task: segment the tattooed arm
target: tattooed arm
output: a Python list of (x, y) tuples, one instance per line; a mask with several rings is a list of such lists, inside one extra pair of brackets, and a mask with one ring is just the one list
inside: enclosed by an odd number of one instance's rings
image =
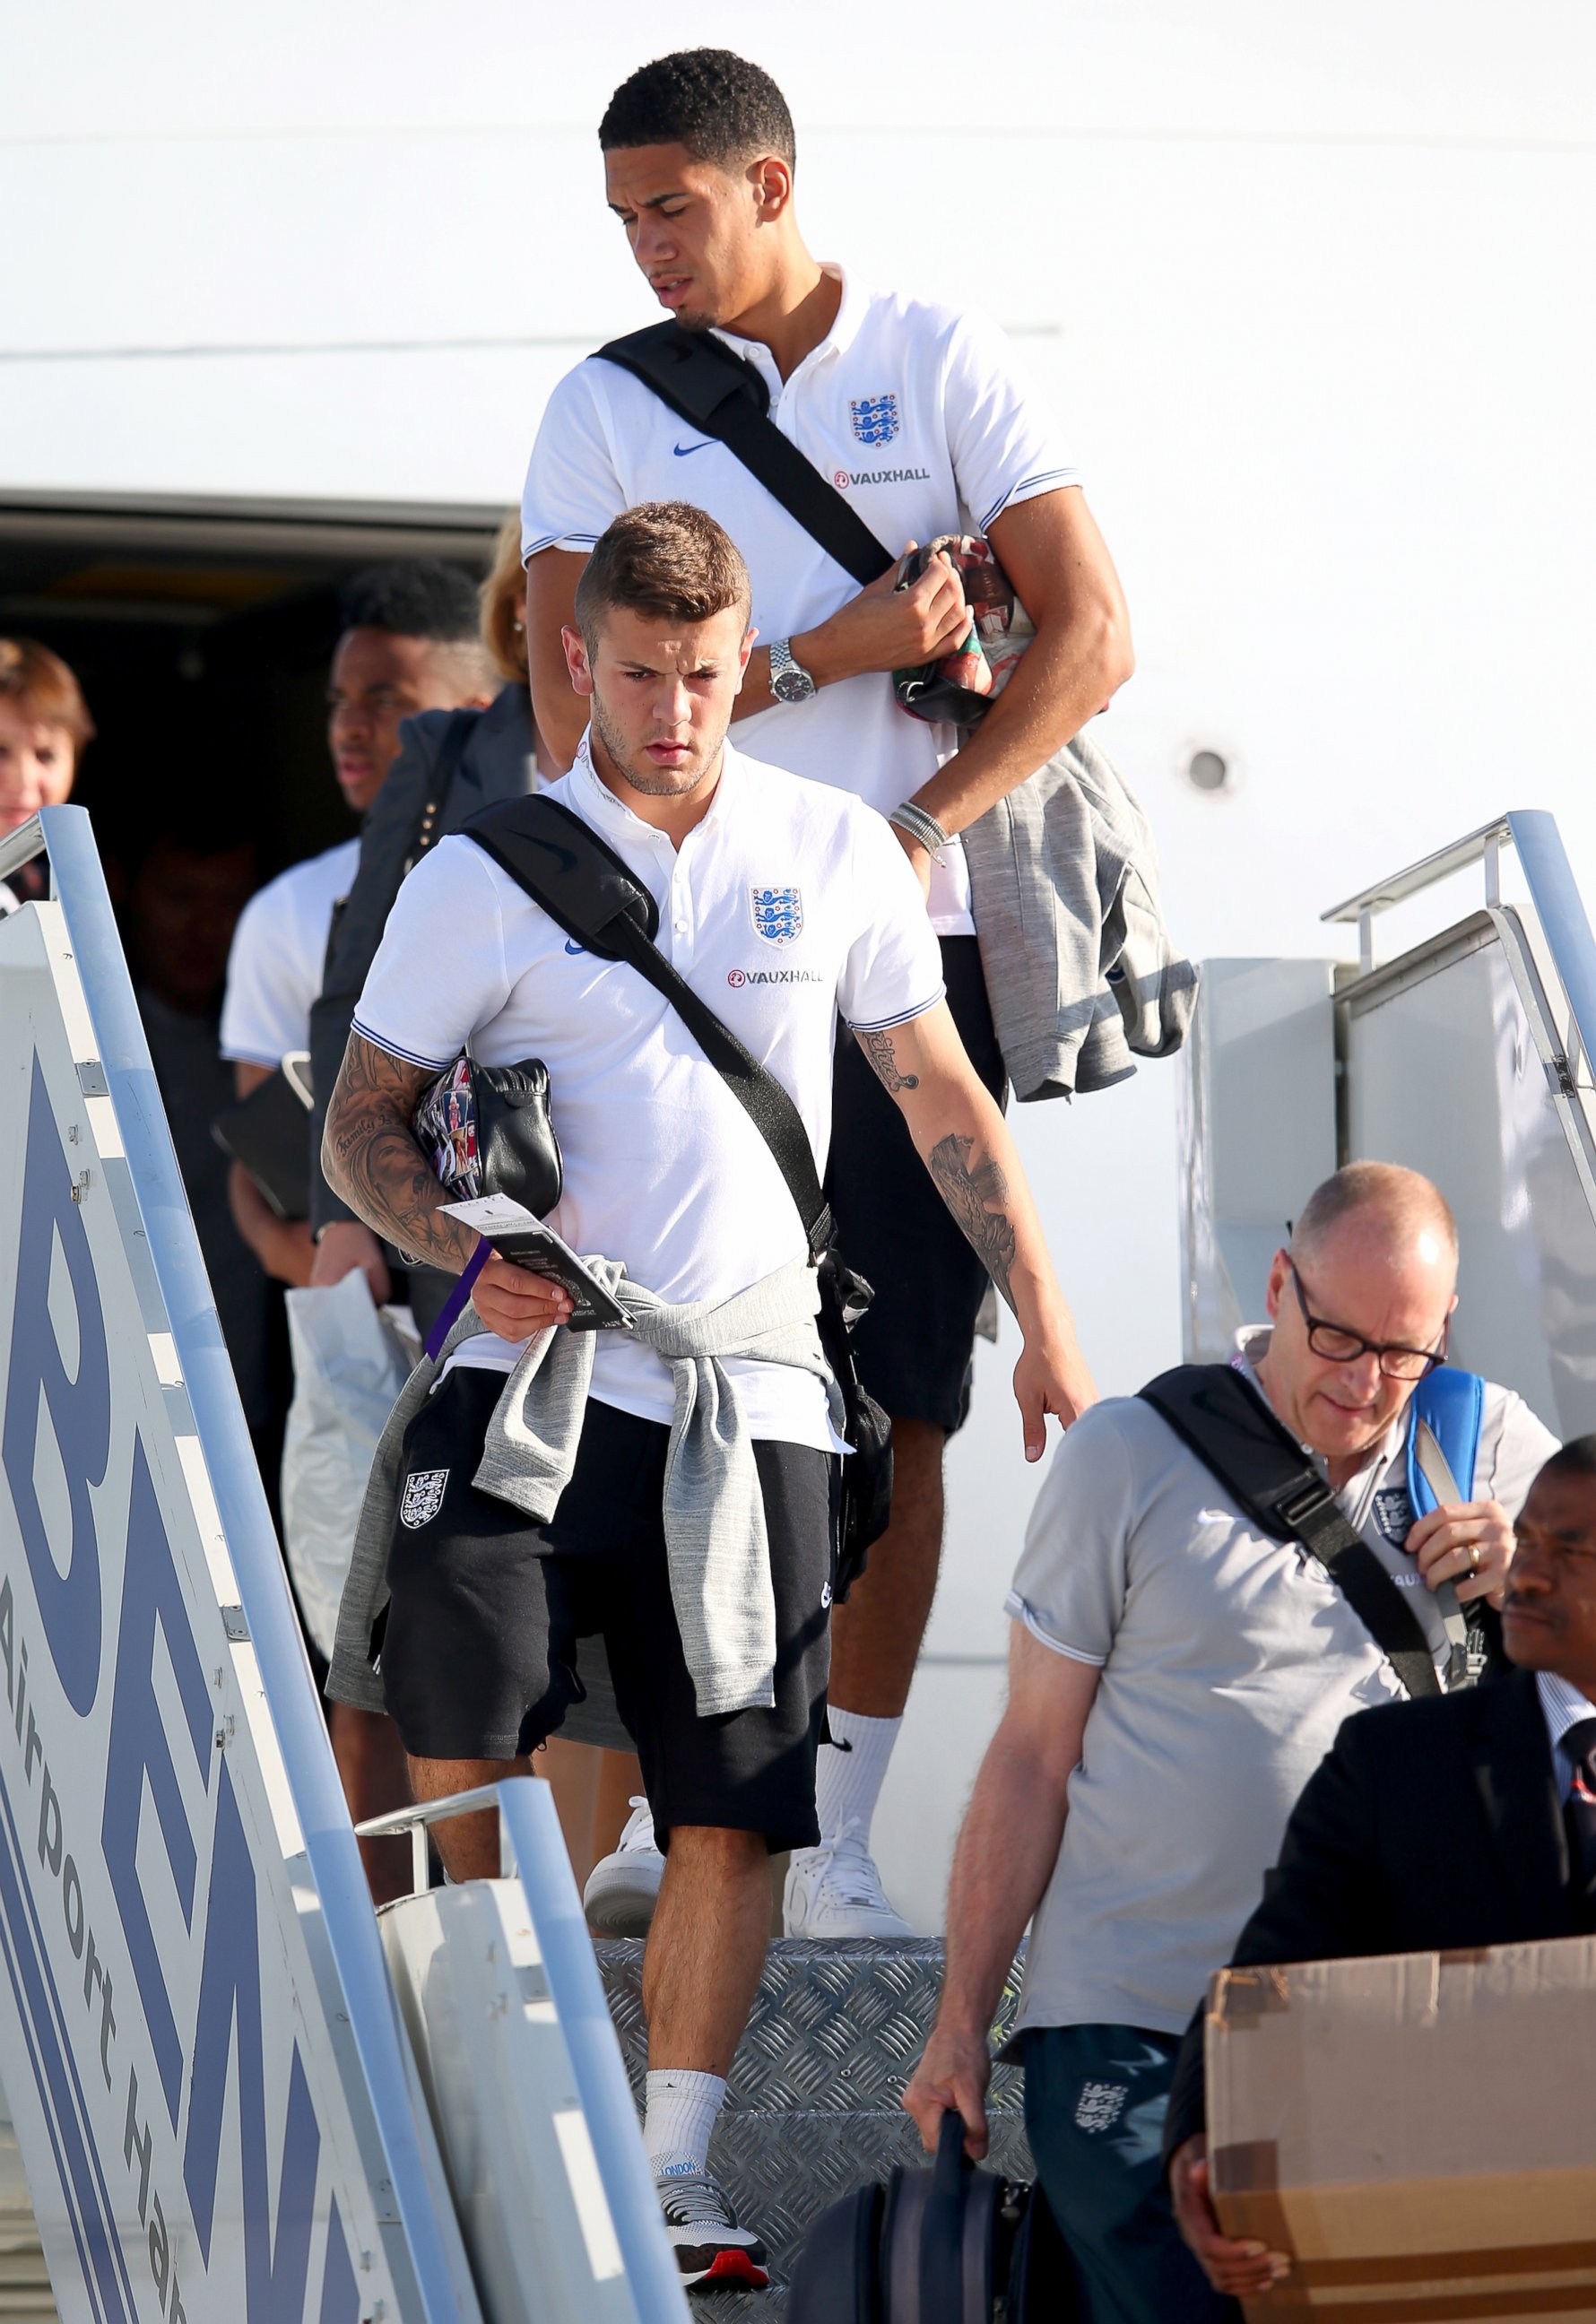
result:
[(971, 1065), (945, 1002), (914, 1019), (886, 1030), (858, 1031), (856, 1037), (885, 1088), (892, 1095), (947, 1208), (1021, 1326), (1025, 1343), (1015, 1375), (1015, 1392), (1024, 1418), (1027, 1458), (1038, 1459), (1046, 1444), (1045, 1415), (1051, 1410), (1066, 1425), (1096, 1398), (1010, 1134), (998, 1106)]
[[(322, 1167), (332, 1189), (375, 1231), (411, 1258), (454, 1273), (461, 1272), (480, 1239), (475, 1231), (442, 1213), (447, 1196), (410, 1128), (414, 1108), (435, 1070), (409, 1064), (352, 1031), (328, 1109), (322, 1148)], [(569, 1314), (572, 1303), (562, 1288), (495, 1255), (488, 1259), (473, 1287), (472, 1300), (487, 1328), (508, 1339), (520, 1339)]]

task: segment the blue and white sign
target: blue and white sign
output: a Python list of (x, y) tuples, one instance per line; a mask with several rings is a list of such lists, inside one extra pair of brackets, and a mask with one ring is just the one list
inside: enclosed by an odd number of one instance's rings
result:
[[(426, 2295), (357, 2049), (356, 2021), (310, 1862), (328, 1847), (326, 1797), (308, 1814), (290, 1783), (235, 1564), (181, 1355), (219, 1339), (169, 1145), (150, 1142), (162, 1120), (107, 913), (98, 932), (101, 969), (120, 978), (110, 1045), (91, 1005), (85, 923), (52, 901), (0, 920), (0, 2061), (62, 2318), (77, 2324), (395, 2324), (475, 2310), (462, 2268), (464, 2307)], [(278, 1628), (273, 1700), (294, 1695)], [(194, 1312), (172, 1313), (161, 1284), (186, 1284)], [(365, 2016), (381, 2030), (387, 1993), (365, 1996)], [(51, 818), (65, 854), (76, 810)], [(303, 1715), (318, 1715), (305, 1668)]]

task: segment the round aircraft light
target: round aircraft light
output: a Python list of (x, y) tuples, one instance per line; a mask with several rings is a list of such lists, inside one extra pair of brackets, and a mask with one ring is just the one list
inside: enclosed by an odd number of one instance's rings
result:
[(1222, 753), (1211, 749), (1197, 749), (1191, 754), (1185, 768), (1186, 778), (1194, 788), (1207, 795), (1222, 793), (1232, 786), (1232, 770), (1229, 761)]

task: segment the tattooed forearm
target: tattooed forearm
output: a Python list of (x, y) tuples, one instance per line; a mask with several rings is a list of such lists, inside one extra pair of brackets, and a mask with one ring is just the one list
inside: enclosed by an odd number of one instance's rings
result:
[(322, 1148), (322, 1165), (330, 1185), (366, 1223), (411, 1258), (457, 1273), (463, 1267), (477, 1240), (471, 1231), (440, 1213), (445, 1193), (411, 1132), (411, 1120), (420, 1092), (434, 1076), (429, 1068), (411, 1065), (352, 1033), (329, 1105)]
[(931, 1174), (953, 1218), (987, 1268), (994, 1285), (1012, 1310), (1015, 1304), (1010, 1283), (1017, 1250), (1016, 1231), (1004, 1206), (1008, 1199), (1008, 1183), (1001, 1167), (989, 1156), (971, 1165), (975, 1142), (970, 1136), (949, 1133), (933, 1148), (927, 1160)]
[(900, 1091), (918, 1089), (918, 1076), (912, 1074), (901, 1074), (897, 1066), (895, 1047), (890, 1031), (882, 1030), (861, 1030), (856, 1028), (855, 1037), (862, 1046), (870, 1063), (890, 1094), (897, 1095)]

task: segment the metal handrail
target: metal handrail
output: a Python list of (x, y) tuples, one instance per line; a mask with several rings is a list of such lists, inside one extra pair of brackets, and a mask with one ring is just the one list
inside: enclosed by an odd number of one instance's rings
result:
[[(1375, 918), (1477, 862), (1483, 865), (1486, 908), (1522, 1006), (1587, 1202), (1596, 1217), (1596, 1093), (1591, 1072), (1596, 1058), (1596, 940), (1553, 815), (1544, 810), (1512, 810), (1321, 915), (1324, 923), (1358, 925), (1361, 973), (1336, 996), (1348, 1004), (1377, 976), (1373, 934)], [(1502, 901), (1499, 856), (1504, 844), (1515, 851), (1541, 939), (1541, 955), (1556, 990), (1550, 993), (1519, 912)]]
[(0, 879), (48, 850), (52, 884), (92, 1016), (100, 1060), (236, 1582), (255, 1659), (321, 1908), (322, 1921), (405, 2233), (423, 2314), (434, 2324), (455, 2324), (457, 2276), (444, 2239), (412, 2101), (397, 2011), (363, 1865), (353, 1832), (198, 1241), (87, 810), (48, 807), (0, 843)]
[(1553, 1028), (1571, 1088), (1580, 1082), (1580, 1068), (1596, 1059), (1596, 941), (1554, 818), (1548, 811), (1519, 809), (1508, 812), (1401, 872), (1358, 893), (1320, 916), (1324, 923), (1359, 926), (1361, 974), (1368, 975), (1375, 968), (1373, 925), (1376, 917), (1479, 861), (1483, 865), (1486, 906), (1495, 916), (1501, 908), (1499, 858), (1503, 843), (1514, 849), (1545, 946), (1566, 1004), (1566, 1021)]
[(1387, 909), (1485, 856), (1490, 842), (1511, 834), (1514, 817), (1509, 812), (1321, 914), (1323, 924), (1350, 924)]
[(362, 1838), (411, 1833), (418, 1890), (427, 1885), (426, 1830), (472, 1810), (496, 1808), (500, 1818), (501, 1858), (506, 1877), (519, 1876), (596, 2161), (640, 2324), (681, 2324), (685, 2308), (678, 2267), (660, 2227), (660, 2215), (627, 2077), (549, 1786), (541, 1778), (516, 1777), (366, 1820), (355, 1828)]

